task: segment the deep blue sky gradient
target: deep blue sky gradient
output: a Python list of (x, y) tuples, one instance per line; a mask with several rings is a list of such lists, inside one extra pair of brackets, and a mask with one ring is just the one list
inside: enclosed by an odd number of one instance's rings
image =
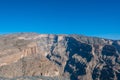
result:
[(0, 33), (4, 33), (23, 32), (32, 32), (45, 33), (64, 34), (81, 34), (93, 36), (99, 36), (103, 37), (116, 39), (120, 39), (120, 0), (0, 0)]

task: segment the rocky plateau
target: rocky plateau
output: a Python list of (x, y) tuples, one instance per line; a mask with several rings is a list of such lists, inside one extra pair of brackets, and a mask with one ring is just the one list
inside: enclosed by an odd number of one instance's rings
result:
[(85, 35), (67, 34), (47, 34), (27, 33), (13, 33), (15, 34), (10, 34), (0, 35), (0, 80), (120, 80), (120, 40), (113, 40), (101, 38), (84, 36)]

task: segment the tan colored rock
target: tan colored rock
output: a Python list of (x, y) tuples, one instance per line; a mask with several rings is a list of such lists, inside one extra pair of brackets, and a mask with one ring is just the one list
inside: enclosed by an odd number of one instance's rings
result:
[(57, 77), (62, 80), (65, 80), (62, 78), (67, 78), (71, 80), (119, 80), (120, 78), (120, 50), (120, 41), (109, 40), (107, 39), (89, 37), (81, 35), (61, 35), (45, 34), (25, 33), (20, 33), (16, 34), (4, 35), (0, 37), (0, 77), (11, 78), (21, 77), (17, 79), (24, 79), (24, 77), (30, 77), (43, 76), (53, 78)]

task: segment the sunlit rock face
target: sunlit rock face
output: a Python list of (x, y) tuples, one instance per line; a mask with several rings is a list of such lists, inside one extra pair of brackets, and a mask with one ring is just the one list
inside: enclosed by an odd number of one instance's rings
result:
[(120, 41), (118, 40), (111, 40), (99, 38), (89, 37), (81, 35), (64, 35), (46, 34), (26, 33), (18, 33), (14, 34), (10, 34), (2, 35), (0, 37), (0, 75), (1, 79), (6, 80), (11, 80), (9, 79), (16, 80), (34, 80), (32, 79), (39, 80), (48, 80), (48, 78), (51, 80), (120, 80)]

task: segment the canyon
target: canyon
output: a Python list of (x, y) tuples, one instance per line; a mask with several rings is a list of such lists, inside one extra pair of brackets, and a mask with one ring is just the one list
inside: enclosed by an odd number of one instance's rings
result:
[(13, 33), (15, 34), (10, 34), (0, 35), (0, 80), (120, 80), (120, 40), (113, 40), (95, 37), (90, 37), (82, 35), (72, 34), (47, 34), (27, 33)]

